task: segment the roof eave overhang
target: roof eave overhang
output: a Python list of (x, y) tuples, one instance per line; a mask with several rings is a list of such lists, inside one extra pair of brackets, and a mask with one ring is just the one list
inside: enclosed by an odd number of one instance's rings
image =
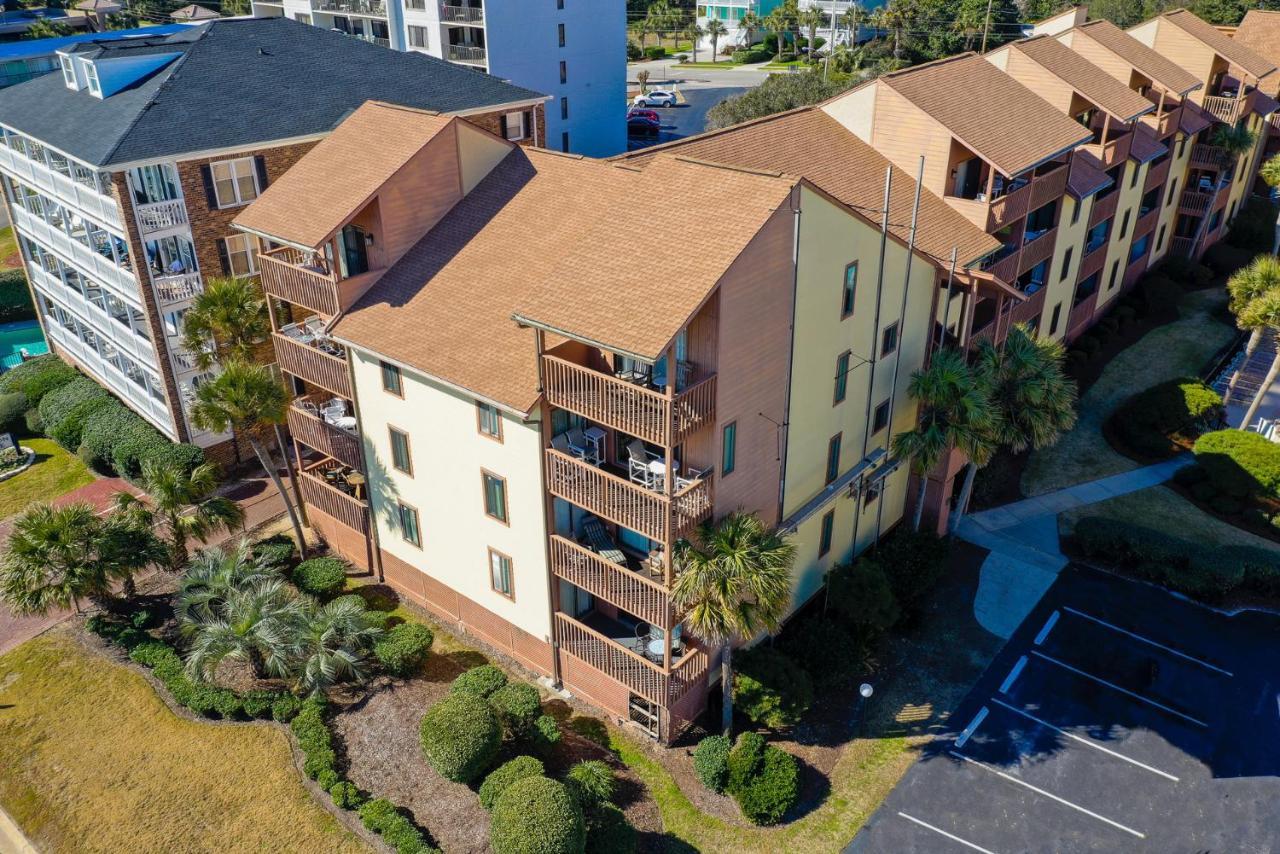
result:
[(280, 244), (294, 248), (304, 252), (319, 252), (319, 246), (312, 246), (281, 236), (243, 225), (233, 220), (231, 224), (233, 228), (269, 241), (273, 243)]
[(575, 333), (517, 312), (512, 314), (512, 318), (517, 324), (547, 332), (591, 346), (606, 350), (613, 353), (651, 365), (655, 363), (660, 359), (662, 355), (643, 354), (577, 333)]

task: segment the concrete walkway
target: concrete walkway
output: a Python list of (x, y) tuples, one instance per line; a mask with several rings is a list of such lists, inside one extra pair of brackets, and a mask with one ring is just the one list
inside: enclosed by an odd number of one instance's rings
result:
[(1059, 548), (1057, 517), (1059, 513), (1158, 485), (1171, 478), (1177, 470), (1191, 462), (1191, 455), (1183, 455), (1168, 461), (1103, 478), (966, 516), (957, 527), (957, 536), (989, 550), (980, 572), (979, 586), (974, 603), (975, 617), (984, 628), (1003, 638), (1008, 638), (1035, 606), (1068, 561)]

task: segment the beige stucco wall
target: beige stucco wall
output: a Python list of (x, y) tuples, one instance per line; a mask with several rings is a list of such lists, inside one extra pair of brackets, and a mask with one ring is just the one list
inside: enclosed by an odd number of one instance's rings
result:
[[(1148, 165), (1127, 160), (1121, 178), (1120, 196), (1114, 217), (1107, 250), (1107, 258), (1103, 268), (1096, 305), (1100, 307), (1107, 304), (1119, 294), (1127, 266), (1128, 255), (1137, 221), (1139, 204), (1141, 200)], [(1121, 232), (1127, 212), (1129, 223), (1122, 237)], [(1113, 267), (1119, 262), (1113, 284), (1111, 276)], [(1137, 170), (1136, 182), (1133, 170)]]
[[(1162, 192), (1160, 217), (1153, 238), (1151, 260), (1152, 267), (1167, 254), (1172, 243), (1178, 215), (1178, 204), (1176, 198), (1186, 189), (1188, 164), (1195, 141), (1180, 132), (1175, 135), (1171, 144), (1171, 159), (1169, 175)], [(1161, 241), (1162, 229), (1165, 234)], [(1186, 139), (1185, 147), (1182, 143)]]
[[(550, 635), (540, 426), (504, 412), (502, 443), (478, 432), (475, 400), (426, 376), (406, 369), (402, 370), (404, 398), (383, 391), (378, 357), (353, 349), (353, 368), (369, 472), (370, 492), (381, 548), (533, 635), (543, 639)], [(482, 489), (482, 469), (506, 479), (509, 526), (485, 515)], [(488, 548), (512, 558), (515, 601), (491, 589)], [(413, 475), (407, 475), (392, 468), (388, 425), (409, 434)], [(398, 500), (418, 509), (422, 548), (417, 548), (403, 538), (395, 507)]]
[[(793, 344), (791, 385), (782, 516), (787, 517), (824, 490), (828, 440), (842, 432), (840, 472), (845, 472), (860, 462), (870, 421), (866, 407), (872, 368), (860, 361), (878, 353), (882, 329), (899, 320), (898, 352), (876, 364), (871, 409), (890, 396), (895, 360), (900, 360), (891, 425), (871, 437), (866, 449), (885, 447), (891, 436), (913, 426), (917, 407), (906, 392), (912, 373), (922, 365), (930, 332), (936, 270), (918, 254), (913, 262), (905, 317), (900, 319), (907, 254), (905, 246), (888, 242), (879, 323), (875, 323), (877, 269), (880, 244), (880, 229), (857, 218), (807, 188), (802, 191), (796, 302), (796, 335)], [(832, 563), (848, 559), (853, 552), (854, 503), (843, 495), (800, 526), (794, 539), (797, 545), (795, 603), (802, 603), (817, 590)], [(887, 481), (884, 495), (866, 509), (859, 524), (859, 544), (864, 547), (875, 534), (878, 512), (880, 528), (886, 530), (903, 515), (908, 469), (904, 465)], [(845, 266), (855, 260), (859, 265), (854, 313), (841, 320), (841, 292)], [(853, 352), (844, 402), (833, 405), (836, 360), (846, 349)], [(837, 510), (830, 554), (818, 558), (822, 515), (833, 506)]]
[[(1038, 332), (1041, 337), (1064, 338), (1067, 331), (1074, 293), (1083, 257), (1090, 213), (1093, 203), (1093, 196), (1078, 201), (1070, 196), (1064, 196), (1059, 221), (1055, 247), (1047, 280), (1045, 300)], [(1061, 304), (1056, 331), (1052, 327), (1054, 309)], [(1068, 250), (1072, 253), (1065, 276), (1062, 275), (1064, 260)], [(1073, 210), (1078, 207), (1073, 225)]]

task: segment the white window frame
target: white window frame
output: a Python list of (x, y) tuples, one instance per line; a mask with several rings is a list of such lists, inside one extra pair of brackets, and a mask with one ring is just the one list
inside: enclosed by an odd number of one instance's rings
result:
[[(254, 157), (246, 157), (209, 163), (210, 176), (218, 209), (224, 209), (246, 205), (255, 200), (261, 193)], [(228, 170), (233, 199), (225, 200), (219, 186), (217, 171), (222, 166)], [(254, 193), (253, 198), (244, 198), (241, 192), (240, 179), (246, 174), (240, 170), (246, 170), (253, 183)]]
[[(429, 50), (430, 46), (429, 34), (428, 27), (411, 24), (407, 26), (408, 44), (411, 49)], [(415, 35), (420, 35), (423, 43), (419, 44), (415, 43)]]
[(73, 60), (67, 56), (60, 56), (59, 59), (65, 85), (72, 90), (78, 90), (78, 85), (75, 70), (73, 64)]
[(93, 62), (84, 61), (85, 76), (87, 87), (92, 94), (100, 98), (104, 96), (103, 95), (96, 66)]
[[(530, 130), (525, 126), (525, 113), (522, 111), (513, 112), (507, 113), (505, 117), (505, 140), (513, 142), (523, 140), (527, 138)], [(516, 123), (514, 126), (519, 129), (518, 135), (513, 135), (513, 117)]]
[[(240, 278), (255, 275), (259, 272), (256, 265), (257, 248), (256, 239), (247, 234), (239, 234), (222, 238), (227, 256), (231, 277)], [(237, 272), (234, 258), (238, 255), (244, 255), (247, 268), (247, 272)], [(237, 243), (241, 243), (244, 248), (235, 248)]]

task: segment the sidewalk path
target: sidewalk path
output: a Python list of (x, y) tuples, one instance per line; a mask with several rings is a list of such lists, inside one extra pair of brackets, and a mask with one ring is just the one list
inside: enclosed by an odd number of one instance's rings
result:
[(1059, 513), (1158, 485), (1171, 478), (1177, 470), (1191, 462), (1191, 455), (1182, 455), (1168, 461), (1077, 485), (966, 516), (957, 527), (957, 535), (990, 551), (981, 568), (979, 586), (974, 603), (975, 617), (985, 629), (1007, 639), (1035, 606), (1068, 561), (1059, 548), (1057, 517)]

